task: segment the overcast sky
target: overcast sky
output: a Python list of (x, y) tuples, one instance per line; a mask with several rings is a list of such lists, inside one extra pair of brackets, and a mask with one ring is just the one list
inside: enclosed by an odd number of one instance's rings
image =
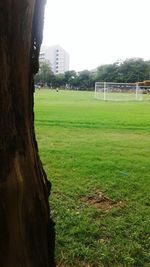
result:
[(70, 70), (75, 70), (77, 71), (86, 69), (90, 70), (100, 65), (114, 62), (120, 59), (124, 60), (124, 59), (132, 57), (140, 57), (146, 60), (150, 60), (150, 0), (47, 0), (47, 3), (45, 13), (45, 20), (43, 44), (50, 46), (57, 44), (61, 45), (70, 55)]

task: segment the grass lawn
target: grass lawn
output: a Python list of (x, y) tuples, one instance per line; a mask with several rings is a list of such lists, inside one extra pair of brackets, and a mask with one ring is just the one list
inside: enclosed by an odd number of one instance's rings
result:
[(50, 200), (51, 203), (52, 215), (56, 223), (56, 255), (58, 266), (71, 267), (97, 267), (102, 266), (107, 267), (111, 266), (118, 267), (125, 266), (146, 267), (150, 266), (150, 145), (150, 102), (106, 102), (94, 100), (92, 92), (83, 92), (63, 91), (41, 90), (35, 92), (35, 121), (36, 133), (39, 146), (40, 155), (49, 179), (52, 181), (52, 192)]

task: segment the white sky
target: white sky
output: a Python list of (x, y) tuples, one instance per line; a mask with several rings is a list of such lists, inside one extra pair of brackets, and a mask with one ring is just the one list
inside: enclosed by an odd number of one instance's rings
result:
[(150, 60), (150, 0), (47, 0), (47, 3), (45, 13), (45, 20), (43, 44), (50, 46), (58, 44), (62, 46), (70, 55), (70, 70), (74, 70), (78, 71), (86, 69), (93, 69), (103, 64), (112, 63), (120, 59), (124, 60), (131, 57), (140, 57), (146, 60)]

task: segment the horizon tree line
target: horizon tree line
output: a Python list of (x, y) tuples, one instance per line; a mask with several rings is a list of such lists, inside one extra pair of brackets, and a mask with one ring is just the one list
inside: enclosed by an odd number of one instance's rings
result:
[(40, 63), (40, 68), (38, 73), (35, 77), (35, 84), (42, 86), (47, 86), (51, 88), (61, 87), (68, 89), (89, 90), (93, 90), (96, 81), (119, 82), (121, 83), (136, 82), (150, 79), (150, 60), (145, 61), (141, 58), (130, 58), (123, 61), (117, 61), (112, 64), (105, 64), (98, 67), (94, 70), (90, 71), (89, 70), (85, 70), (78, 72), (74, 70), (67, 71), (63, 74), (54, 74), (51, 69), (48, 61)]

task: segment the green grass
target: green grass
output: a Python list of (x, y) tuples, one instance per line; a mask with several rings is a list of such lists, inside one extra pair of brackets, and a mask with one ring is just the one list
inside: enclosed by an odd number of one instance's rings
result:
[[(41, 90), (35, 92), (35, 119), (36, 133), (39, 146), (40, 155), (49, 179), (52, 181), (52, 192), (50, 200), (51, 203), (52, 215), (56, 223), (56, 256), (59, 266), (71, 267), (90, 266), (97, 267), (102, 266), (106, 267), (113, 266), (117, 267), (124, 266), (146, 267), (150, 266), (150, 228), (150, 125), (150, 102), (108, 102), (98, 101), (93, 99), (93, 93), (87, 92), (49, 91)], [(84, 197), (94, 197), (98, 191), (102, 192), (110, 198), (116, 201), (123, 201), (124, 205), (122, 208), (115, 208), (111, 209), (107, 212), (90, 205), (84, 200)]]

